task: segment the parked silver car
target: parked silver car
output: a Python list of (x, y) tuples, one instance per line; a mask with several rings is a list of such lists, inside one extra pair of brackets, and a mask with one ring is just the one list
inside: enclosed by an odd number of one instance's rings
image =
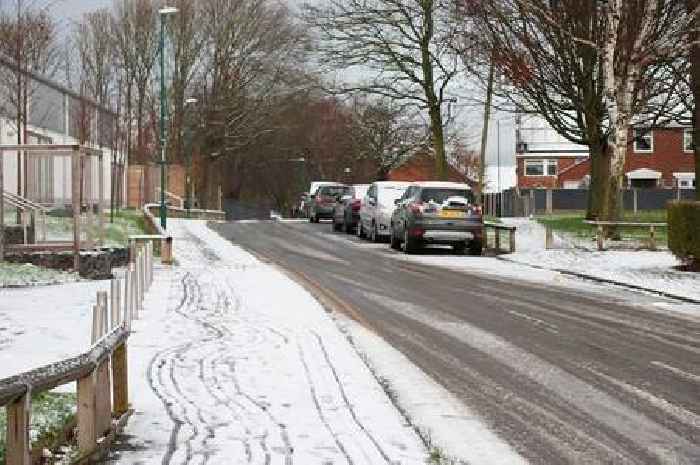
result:
[(480, 255), (482, 251), (483, 219), (481, 207), (475, 204), (473, 193), (467, 184), (447, 182), (417, 182), (408, 187), (403, 196), (395, 202), (396, 206), (391, 219), (391, 246), (395, 249), (403, 248), (406, 253), (413, 253), (428, 244), (442, 244), (451, 245), (456, 253), (463, 253), (467, 250), (474, 255)]
[(389, 237), (391, 216), (395, 206), (394, 204), (395, 200), (400, 198), (411, 183), (409, 182), (387, 181), (378, 181), (370, 185), (370, 186), (361, 203), (360, 210), (359, 220), (357, 228), (357, 235), (362, 238), (367, 237), (376, 242)]

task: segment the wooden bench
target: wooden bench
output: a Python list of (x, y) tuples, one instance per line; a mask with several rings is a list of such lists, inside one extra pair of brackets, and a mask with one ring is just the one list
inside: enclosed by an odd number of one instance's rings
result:
[(500, 231), (507, 231), (509, 236), (508, 246), (508, 253), (514, 253), (516, 248), (515, 243), (515, 238), (516, 226), (508, 226), (496, 223), (488, 222), (484, 222), (484, 232), (485, 248), (489, 249), (488, 248), (488, 235), (487, 233), (489, 228), (494, 230), (495, 234), (495, 242), (494, 249), (497, 253), (501, 252), (501, 248)]
[(656, 250), (656, 229), (659, 228), (667, 227), (667, 223), (641, 222), (608, 221), (584, 220), (584, 223), (589, 225), (596, 226), (596, 230), (597, 246), (600, 251), (604, 250), (605, 234), (605, 230), (607, 226), (618, 227), (626, 227), (649, 228), (649, 250)]

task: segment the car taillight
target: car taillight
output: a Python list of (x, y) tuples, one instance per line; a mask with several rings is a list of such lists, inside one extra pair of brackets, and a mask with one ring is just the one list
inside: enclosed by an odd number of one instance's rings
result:
[(353, 211), (359, 211), (361, 206), (361, 201), (358, 199), (356, 199), (351, 202), (351, 207)]

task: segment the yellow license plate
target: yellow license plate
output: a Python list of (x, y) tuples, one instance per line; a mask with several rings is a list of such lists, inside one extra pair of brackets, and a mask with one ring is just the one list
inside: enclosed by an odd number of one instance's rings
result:
[(439, 217), (444, 218), (454, 219), (457, 218), (465, 218), (466, 215), (465, 212), (452, 210), (442, 210)]

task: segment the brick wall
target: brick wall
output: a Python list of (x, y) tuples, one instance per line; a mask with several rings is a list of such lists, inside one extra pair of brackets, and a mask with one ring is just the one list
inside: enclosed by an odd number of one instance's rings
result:
[[(390, 171), (387, 180), (392, 181), (402, 181), (406, 182), (423, 181), (432, 181), (437, 180), (435, 165), (435, 158), (427, 154), (419, 154), (406, 161), (406, 162)], [(465, 177), (453, 167), (448, 165), (448, 180), (454, 182), (465, 182)]]

